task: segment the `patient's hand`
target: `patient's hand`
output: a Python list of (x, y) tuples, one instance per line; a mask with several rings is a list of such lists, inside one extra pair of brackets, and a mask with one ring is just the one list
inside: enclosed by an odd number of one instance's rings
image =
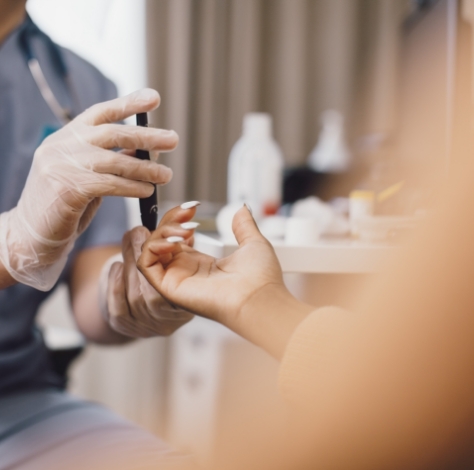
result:
[(200, 315), (216, 320), (238, 331), (235, 324), (244, 306), (259, 293), (264, 292), (269, 294), (275, 290), (287, 292), (283, 284), (282, 272), (272, 246), (260, 233), (248, 209), (244, 207), (234, 216), (233, 229), (240, 246), (238, 250), (230, 256), (219, 260), (196, 251), (185, 243), (171, 243), (155, 232), (145, 244), (142, 254), (138, 261), (138, 267), (151, 284), (166, 298), (174, 304)]
[[(150, 232), (144, 227), (137, 227), (125, 234), (122, 245), (123, 255), (123, 262), (114, 263), (110, 269), (107, 292), (107, 319), (112, 328), (121, 334), (131, 337), (147, 337), (159, 335), (169, 335), (192, 318), (192, 314), (170, 304), (150, 285), (142, 274), (138, 271), (136, 263), (141, 254), (142, 246), (146, 240), (150, 236)], [(170, 237), (178, 237), (185, 246), (192, 246), (194, 237), (194, 230), (198, 224), (189, 221), (194, 215), (196, 210), (195, 206), (188, 208), (176, 207), (165, 214), (151, 237), (156, 240), (164, 240)]]

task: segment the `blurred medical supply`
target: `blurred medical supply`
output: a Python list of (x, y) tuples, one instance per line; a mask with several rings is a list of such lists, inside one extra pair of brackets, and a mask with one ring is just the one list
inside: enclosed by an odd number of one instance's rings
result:
[(399, 182), (394, 184), (377, 194), (377, 203), (382, 203), (389, 199), (398, 193), (403, 187), (405, 183), (405, 181), (401, 181)]
[(344, 215), (340, 213), (337, 207), (331, 204), (325, 203), (316, 197), (312, 196), (296, 202), (292, 207), (291, 212), (291, 217), (304, 218), (309, 218), (317, 221), (320, 228), (320, 233), (325, 235), (336, 236), (346, 235), (349, 230), (349, 224), (347, 219)]
[(328, 109), (320, 115), (322, 128), (317, 143), (310, 153), (304, 165), (290, 167), (285, 169), (283, 192), (283, 200), (285, 204), (292, 203), (310, 196), (316, 196), (325, 201), (329, 201), (342, 195), (347, 195), (350, 191), (364, 175), (366, 170), (365, 163), (359, 159), (353, 159), (350, 147), (346, 141), (344, 124), (345, 116), (340, 112), (332, 109)]
[(231, 150), (228, 166), (228, 204), (248, 202), (252, 208), (254, 217), (258, 220), (263, 216), (276, 214), (281, 204), (282, 196), (282, 185), (284, 161), (282, 153), (278, 145), (272, 137), (272, 119), (269, 114), (261, 113), (249, 113), (244, 116), (243, 123), (243, 134)]
[[(257, 222), (260, 230), (265, 237), (271, 240), (285, 239), (286, 243), (305, 244), (311, 244), (316, 242), (321, 235), (330, 236), (343, 236), (349, 233), (349, 221), (341, 209), (342, 203), (340, 199), (336, 205), (325, 203), (316, 197), (312, 196), (297, 202), (288, 209), (287, 216), (281, 215), (276, 215), (260, 218)], [(236, 243), (232, 230), (232, 222), (234, 214), (242, 207), (241, 202), (225, 205), (219, 212), (216, 218), (217, 231), (223, 241), (229, 243)], [(300, 233), (298, 236), (297, 231), (303, 232), (307, 230), (308, 234)], [(306, 220), (309, 222), (300, 222)]]
[(321, 115), (322, 129), (317, 144), (310, 154), (308, 160), (308, 166), (315, 171), (325, 173), (340, 173), (348, 170), (351, 162), (351, 154), (345, 142), (344, 129), (344, 118), (342, 114), (335, 110), (326, 110)]
[(271, 241), (280, 239), (284, 239), (288, 218), (282, 215), (276, 215), (272, 216), (266, 217), (260, 221), (258, 225), (260, 231), (265, 237)]
[(289, 217), (287, 220), (285, 234), (285, 243), (288, 245), (299, 246), (314, 245), (318, 240), (323, 230), (323, 227), (320, 220), (316, 218), (304, 217)]
[(358, 235), (358, 227), (357, 222), (360, 217), (372, 216), (374, 213), (374, 207), (375, 195), (373, 191), (365, 190), (355, 190), (350, 193), (349, 202), (349, 214), (351, 226), (351, 233), (354, 237)]

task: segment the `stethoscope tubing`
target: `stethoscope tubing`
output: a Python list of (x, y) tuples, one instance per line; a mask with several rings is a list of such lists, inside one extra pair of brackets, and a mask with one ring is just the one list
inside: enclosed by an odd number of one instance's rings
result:
[(56, 97), (45, 76), (38, 60), (35, 56), (31, 43), (31, 35), (38, 34), (44, 37), (48, 42), (49, 47), (56, 57), (60, 73), (70, 94), (72, 101), (77, 103), (77, 96), (70, 81), (67, 67), (63, 59), (61, 50), (43, 33), (36, 27), (28, 16), (27, 22), (20, 34), (19, 40), (30, 72), (44, 100), (54, 115), (63, 126), (70, 122), (73, 118), (71, 111), (61, 105)]

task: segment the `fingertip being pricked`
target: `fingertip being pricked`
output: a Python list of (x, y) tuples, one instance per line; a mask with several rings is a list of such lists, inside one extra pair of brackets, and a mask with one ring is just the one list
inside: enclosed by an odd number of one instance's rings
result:
[(201, 204), (200, 201), (188, 201), (190, 202), (186, 202), (180, 205), (181, 209), (185, 209), (183, 210), (190, 209), (196, 207)]
[(191, 221), (189, 222), (182, 223), (180, 224), (181, 228), (182, 228), (186, 230), (193, 230), (199, 227), (200, 223)]

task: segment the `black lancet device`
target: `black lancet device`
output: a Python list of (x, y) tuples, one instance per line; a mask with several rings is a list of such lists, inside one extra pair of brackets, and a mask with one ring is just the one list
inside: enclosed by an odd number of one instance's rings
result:
[[(139, 201), (142, 225), (147, 228), (150, 232), (156, 229), (158, 218), (158, 203), (157, 190), (156, 185), (153, 194), (146, 198), (140, 198)], [(148, 120), (147, 113), (138, 113), (136, 116), (138, 126), (143, 127), (148, 127)], [(142, 160), (150, 160), (150, 155), (148, 151), (144, 150), (136, 150), (136, 157)]]

